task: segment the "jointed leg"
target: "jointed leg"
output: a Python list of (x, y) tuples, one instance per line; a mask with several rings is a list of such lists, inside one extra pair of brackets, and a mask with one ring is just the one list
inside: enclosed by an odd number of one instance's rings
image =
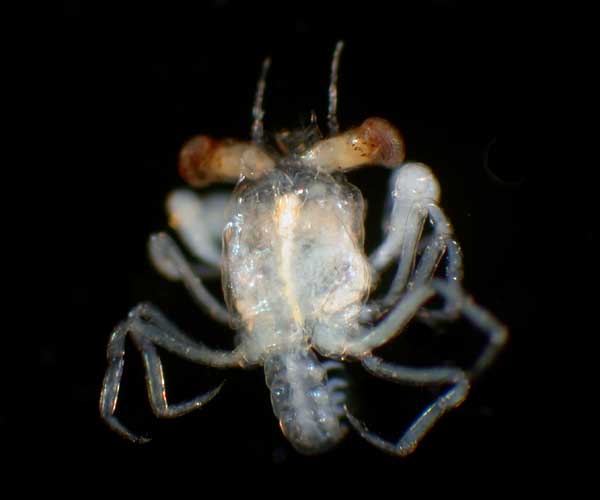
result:
[(169, 218), (169, 225), (174, 229), (181, 240), (194, 256), (210, 266), (219, 269), (221, 262), (221, 242), (222, 232), (226, 222), (226, 207), (231, 194), (226, 192), (206, 193), (200, 196), (190, 189), (177, 189), (169, 194), (166, 205)]
[(210, 294), (177, 245), (170, 236), (165, 233), (159, 233), (151, 236), (149, 243), (149, 251), (154, 264), (164, 275), (173, 279), (181, 280), (192, 296), (200, 306), (204, 309), (215, 319), (224, 323), (228, 323), (230, 319), (229, 313), (225, 307)]
[(470, 371), (470, 377), (476, 376), (490, 365), (505, 344), (508, 338), (507, 329), (490, 313), (480, 306), (455, 283), (434, 278), (429, 284), (409, 290), (387, 315), (383, 320), (369, 330), (365, 330), (365, 334), (361, 337), (348, 343), (343, 354), (348, 354), (361, 358), (399, 334), (409, 321), (418, 313), (425, 315), (435, 313), (423, 309), (424, 304), (437, 293), (444, 299), (446, 304), (451, 304), (452, 310), (461, 313), (488, 338), (488, 343)]
[(368, 353), (387, 342), (395, 336), (401, 333), (403, 329), (409, 322), (419, 311), (427, 301), (435, 295), (436, 290), (430, 286), (426, 285), (421, 287), (415, 288), (407, 292), (404, 296), (384, 318), (375, 326), (369, 329), (365, 329), (364, 335), (350, 342), (345, 348), (344, 354), (349, 354), (361, 358)]
[(422, 250), (419, 265), (415, 270), (414, 276), (411, 282), (411, 286), (418, 286), (431, 280), (436, 270), (440, 260), (445, 252), (447, 261), (444, 279), (450, 282), (460, 282), (463, 277), (462, 253), (459, 244), (455, 239), (452, 227), (441, 208), (435, 204), (428, 204), (427, 209), (433, 228), (433, 233), (428, 241), (430, 243)]
[[(439, 265), (441, 259), (446, 253), (447, 262), (445, 279), (452, 283), (459, 283), (462, 278), (462, 258), (460, 248), (453, 236), (452, 229), (442, 210), (435, 203), (429, 203), (426, 207), (416, 206), (408, 217), (415, 219), (424, 211), (430, 218), (433, 228), (433, 234), (427, 237), (424, 244), (420, 250), (420, 256), (416, 267), (415, 262), (420, 241), (423, 218), (419, 230), (407, 231), (398, 257), (399, 263), (396, 274), (386, 294), (382, 299), (367, 303), (361, 315), (361, 321), (366, 322), (374, 320), (398, 302), (409, 289), (423, 286), (430, 282)], [(448, 302), (443, 311), (433, 313), (439, 317), (443, 313), (449, 318), (455, 311)]]
[(470, 387), (466, 374), (459, 369), (442, 367), (422, 368), (411, 368), (385, 363), (378, 357), (368, 356), (362, 359), (363, 366), (371, 373), (379, 377), (395, 382), (402, 382), (419, 385), (428, 384), (452, 384), (451, 388), (436, 399), (431, 405), (427, 407), (396, 443), (391, 443), (371, 432), (346, 409), (346, 414), (350, 423), (360, 434), (363, 438), (373, 445), (391, 454), (405, 456), (413, 452), (424, 436), (447, 411), (457, 407), (466, 397)]
[(369, 260), (378, 278), (378, 273), (386, 269), (400, 254), (405, 239), (418, 242), (427, 214), (428, 205), (438, 203), (440, 196), (440, 190), (438, 182), (428, 166), (418, 163), (406, 163), (396, 168), (389, 181), (389, 194), (387, 204), (390, 216), (384, 218), (384, 239), (371, 255)]
[[(416, 266), (409, 266), (405, 255), (409, 256), (408, 251), (403, 250), (400, 257), (401, 264), (388, 292), (381, 302), (384, 311), (393, 305), (396, 301), (400, 300), (407, 289), (423, 286), (431, 282), (441, 260), (445, 254), (447, 262), (444, 279), (452, 286), (459, 286), (463, 277), (462, 258), (460, 247), (454, 237), (452, 227), (440, 207), (435, 204), (431, 203), (426, 207), (433, 229), (433, 234), (428, 237), (424, 246)], [(431, 315), (440, 318), (445, 317), (449, 319), (456, 317), (458, 312), (455, 304), (448, 299), (443, 310), (435, 312)], [(417, 242), (410, 242), (416, 246), (410, 247), (410, 258), (414, 263)], [(412, 276), (409, 272), (414, 269)]]
[(115, 415), (121, 378), (123, 372), (126, 336), (130, 334), (143, 358), (147, 375), (146, 379), (151, 406), (156, 415), (162, 417), (174, 417), (200, 407), (218, 393), (221, 386), (190, 401), (171, 406), (167, 402), (162, 366), (155, 346), (159, 346), (192, 362), (217, 367), (231, 367), (240, 366), (242, 358), (240, 350), (228, 351), (214, 350), (191, 340), (181, 332), (153, 306), (149, 304), (140, 304), (130, 312), (127, 319), (116, 327), (111, 336), (107, 350), (108, 366), (103, 383), (100, 401), (100, 413), (109, 426), (118, 433), (135, 442), (144, 442), (148, 439), (137, 436), (122, 425)]
[[(415, 268), (415, 263), (424, 225), (428, 217), (437, 216), (441, 211), (435, 212), (440, 195), (439, 183), (427, 165), (416, 163), (407, 163), (397, 168), (390, 180), (390, 195), (388, 201), (390, 214), (384, 226), (385, 236), (382, 242), (368, 258), (373, 271), (373, 282), (375, 283), (380, 279), (380, 274), (394, 262), (399, 261), (397, 271), (391, 287), (387, 294), (382, 300), (368, 303), (361, 314), (361, 321), (366, 322), (374, 320), (397, 301), (407, 288)], [(441, 249), (439, 243), (426, 249), (420, 275), (421, 283), (425, 283), (427, 275), (434, 272), (440, 257)], [(440, 225), (438, 235), (450, 227), (447, 223)], [(434, 231), (441, 221), (436, 220), (434, 224)]]
[[(447, 304), (450, 303), (457, 311), (461, 313), (476, 327), (486, 336), (488, 341), (478, 358), (469, 372), (470, 379), (474, 378), (489, 367), (499, 353), (506, 344), (508, 340), (508, 331), (505, 325), (500, 322), (488, 311), (476, 303), (473, 298), (465, 293), (462, 288), (441, 280), (432, 280), (432, 287), (444, 298)], [(429, 311), (423, 311), (423, 314), (433, 314)]]
[(207, 393), (185, 402), (177, 404), (168, 404), (166, 394), (166, 390), (162, 365), (156, 349), (152, 343), (139, 335), (133, 335), (132, 337), (136, 346), (142, 355), (143, 360), (146, 371), (146, 379), (149, 399), (153, 411), (157, 417), (164, 418), (171, 418), (179, 416), (199, 408), (214, 397), (219, 392), (222, 387), (223, 383)]
[(167, 202), (167, 208), (170, 224), (193, 255), (209, 265), (203, 266), (189, 263), (175, 242), (165, 232), (152, 235), (149, 241), (149, 254), (154, 265), (161, 274), (172, 280), (181, 280), (200, 305), (219, 321), (228, 322), (229, 316), (227, 310), (205, 289), (201, 277), (217, 277), (220, 272), (220, 240), (225, 221), (225, 209), (229, 196), (225, 193), (214, 193), (200, 197), (190, 190), (180, 189), (170, 193)]
[(374, 272), (374, 282), (378, 281), (381, 273), (394, 259), (398, 259), (398, 267), (394, 278), (386, 295), (381, 299), (368, 302), (363, 308), (360, 318), (362, 322), (369, 322), (378, 318), (396, 302), (405, 289), (413, 270), (418, 246), (425, 220), (426, 212), (418, 202), (409, 207), (394, 207), (390, 228), (390, 232), (383, 242), (369, 258)]
[[(380, 273), (390, 266), (403, 252), (409, 251), (408, 256), (413, 255), (413, 246), (415, 252), (420, 237), (427, 213), (423, 206), (417, 201), (408, 202), (395, 200), (387, 230), (387, 233), (383, 241), (368, 258), (374, 271), (375, 282), (379, 279)], [(410, 260), (405, 264), (409, 267), (412, 262)]]
[[(368, 355), (362, 358), (362, 364), (372, 374), (396, 382), (407, 382), (417, 384), (452, 384), (451, 388), (430, 405), (407, 430), (397, 443), (393, 444), (368, 431), (365, 426), (347, 411), (347, 417), (353, 427), (355, 427), (362, 437), (375, 446), (393, 454), (404, 456), (412, 452), (420, 441), (445, 412), (458, 406), (465, 398), (469, 389), (469, 382), (489, 366), (507, 341), (508, 334), (506, 328), (487, 311), (478, 305), (457, 286), (443, 280), (432, 280), (431, 287), (444, 298), (447, 303), (451, 303), (488, 337), (488, 343), (474, 364), (472, 369), (466, 372), (456, 368), (410, 368), (389, 364), (376, 357)], [(390, 327), (386, 333), (394, 335)]]
[[(453, 296), (459, 296), (463, 274), (462, 252), (459, 245), (455, 238), (450, 224), (442, 210), (436, 204), (428, 207), (435, 233), (432, 237), (434, 250), (425, 249), (422, 254), (413, 279), (411, 286), (418, 286), (423, 283), (431, 281), (437, 268), (440, 259), (445, 255), (446, 261), (444, 280), (450, 288), (454, 288), (458, 290)], [(459, 304), (446, 294), (446, 300), (443, 309), (435, 311), (422, 311), (421, 318), (436, 320), (449, 320), (456, 319), (460, 313)], [(436, 258), (437, 262), (433, 263)]]

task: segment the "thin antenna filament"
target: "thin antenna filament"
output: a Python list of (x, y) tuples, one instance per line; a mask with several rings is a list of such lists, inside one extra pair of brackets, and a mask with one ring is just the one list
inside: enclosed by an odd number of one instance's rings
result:
[(332, 61), (331, 70), (331, 76), (329, 90), (328, 124), (329, 131), (330, 135), (336, 135), (339, 131), (339, 125), (337, 115), (337, 86), (339, 62), (342, 50), (344, 45), (343, 41), (338, 41), (335, 48)]
[(261, 73), (259, 79), (252, 113), (253, 117), (253, 121), (251, 133), (252, 140), (254, 143), (261, 144), (264, 139), (264, 131), (263, 120), (264, 116), (263, 99), (266, 83), (266, 77), (272, 59), (267, 58), (263, 61)]

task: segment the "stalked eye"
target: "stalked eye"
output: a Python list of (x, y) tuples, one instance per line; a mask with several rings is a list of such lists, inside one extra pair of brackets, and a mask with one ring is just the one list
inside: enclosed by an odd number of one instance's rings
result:
[(386, 120), (381, 118), (374, 117), (366, 120), (360, 126), (335, 136), (318, 142), (305, 153), (301, 157), (305, 164), (324, 172), (345, 171), (368, 165), (380, 165), (388, 167), (397, 167), (404, 161), (405, 155), (404, 141), (398, 129)]
[(273, 169), (275, 164), (268, 154), (258, 146), (252, 143), (228, 139), (218, 140), (205, 135), (198, 135), (189, 140), (180, 151), (178, 168), (181, 176), (189, 184), (195, 187), (203, 187), (216, 182), (236, 183), (241, 174), (251, 178), (256, 178)]

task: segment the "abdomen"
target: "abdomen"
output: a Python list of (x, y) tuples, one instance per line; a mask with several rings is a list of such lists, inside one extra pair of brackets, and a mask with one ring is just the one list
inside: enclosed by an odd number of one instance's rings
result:
[(345, 434), (346, 428), (342, 421), (344, 414), (344, 397), (343, 386), (338, 379), (328, 380), (326, 371), (320, 363), (313, 352), (308, 349), (298, 349), (273, 352), (266, 358), (264, 366), (266, 382), (271, 392), (271, 400), (274, 413), (278, 419), (283, 433), (297, 450), (306, 454), (320, 453), (330, 448), (339, 442)]

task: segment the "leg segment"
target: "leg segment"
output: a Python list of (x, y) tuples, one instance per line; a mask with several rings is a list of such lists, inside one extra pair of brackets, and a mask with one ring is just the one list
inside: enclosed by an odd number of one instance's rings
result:
[(195, 257), (215, 268), (220, 268), (221, 258), (221, 242), (222, 232), (226, 222), (226, 207), (231, 193), (221, 192), (206, 194), (199, 196), (193, 191), (188, 189), (179, 189), (170, 193), (166, 203), (170, 226), (175, 230), (182, 241)]
[(442, 367), (422, 368), (411, 368), (385, 363), (378, 357), (368, 356), (362, 359), (363, 365), (368, 371), (376, 376), (395, 382), (415, 384), (419, 385), (428, 384), (452, 384), (451, 388), (436, 399), (431, 405), (427, 407), (396, 443), (391, 443), (371, 432), (346, 409), (346, 414), (350, 423), (359, 433), (366, 440), (373, 445), (389, 453), (400, 456), (406, 456), (413, 452), (424, 436), (447, 411), (457, 407), (466, 398), (470, 386), (466, 374), (459, 369)]
[(403, 329), (409, 322), (419, 311), (427, 301), (435, 295), (435, 289), (428, 285), (412, 289), (406, 293), (401, 301), (399, 301), (383, 320), (370, 330), (366, 329), (364, 335), (352, 341), (346, 346), (345, 353), (361, 358), (368, 353), (387, 342), (396, 335), (400, 334)]
[(133, 335), (134, 342), (142, 356), (146, 372), (146, 379), (149, 399), (153, 411), (157, 417), (164, 418), (173, 418), (184, 414), (199, 408), (214, 397), (221, 390), (223, 383), (214, 389), (189, 401), (177, 404), (168, 404), (166, 396), (166, 389), (162, 365), (156, 349), (152, 343), (139, 335)]
[[(445, 277), (449, 282), (460, 282), (462, 278), (462, 256), (459, 245), (454, 238), (451, 226), (440, 207), (436, 204), (431, 202), (423, 207), (418, 203), (409, 213), (406, 219), (412, 221), (404, 226), (404, 236), (398, 256), (399, 263), (397, 271), (388, 291), (382, 299), (367, 303), (361, 313), (361, 321), (366, 322), (373, 321), (400, 300), (409, 289), (426, 285), (433, 277), (444, 254), (446, 254), (447, 261)], [(424, 222), (428, 216), (433, 228), (433, 234), (426, 239), (424, 244), (420, 245), (420, 240)], [(449, 319), (456, 311), (448, 301), (444, 310), (436, 312), (437, 317), (444, 313)], [(415, 266), (419, 245), (420, 255), (417, 266)], [(378, 261), (374, 256), (374, 262)]]
[[(469, 371), (469, 376), (472, 380), (488, 368), (506, 344), (508, 340), (508, 329), (500, 322), (488, 311), (476, 303), (473, 298), (465, 293), (460, 286), (441, 280), (432, 280), (432, 287), (454, 308), (461, 313), (476, 327), (487, 337), (487, 344), (484, 348), (473, 366)], [(425, 316), (435, 314), (436, 311), (429, 311), (425, 310), (420, 313)], [(447, 305), (442, 311), (446, 309)]]
[(381, 299), (368, 302), (363, 308), (360, 318), (362, 322), (370, 322), (378, 318), (398, 300), (404, 291), (414, 267), (418, 246), (426, 216), (426, 210), (418, 203), (414, 203), (411, 207), (404, 207), (396, 206), (392, 209), (403, 214), (396, 213), (392, 218), (396, 221), (390, 227), (390, 233), (376, 251), (371, 255), (370, 260), (374, 274), (373, 281), (377, 282), (382, 271), (389, 266), (393, 259), (398, 259), (399, 263), (395, 276), (386, 295)]
[[(452, 296), (445, 294), (446, 301), (443, 309), (436, 311), (423, 311), (420, 315), (421, 319), (442, 320), (452, 320), (457, 318), (461, 312), (458, 303), (451, 298), (459, 296), (463, 275), (462, 253), (459, 245), (455, 238), (450, 224), (442, 210), (436, 205), (430, 205), (428, 209), (435, 233), (432, 237), (432, 241), (424, 250), (418, 265), (415, 271), (411, 286), (417, 286), (423, 283), (431, 281), (441, 259), (445, 254), (446, 262), (444, 282), (448, 283), (448, 287), (458, 289)], [(432, 249), (428, 248), (431, 244)]]
[(192, 296), (200, 306), (215, 319), (224, 323), (228, 323), (230, 319), (229, 313), (225, 307), (210, 294), (177, 245), (170, 236), (165, 233), (159, 233), (151, 236), (149, 243), (149, 253), (154, 264), (163, 274), (171, 279), (177, 280), (181, 280)]
[(146, 378), (150, 402), (154, 413), (160, 417), (174, 417), (201, 407), (218, 393), (221, 386), (188, 402), (172, 405), (167, 404), (164, 378), (161, 363), (155, 346), (159, 346), (192, 362), (217, 367), (233, 367), (241, 365), (242, 355), (240, 350), (228, 351), (214, 350), (191, 340), (166, 319), (159, 310), (149, 304), (140, 304), (130, 312), (127, 319), (116, 327), (110, 338), (107, 350), (108, 366), (103, 383), (100, 400), (100, 414), (111, 428), (123, 436), (135, 442), (144, 442), (149, 439), (133, 434), (121, 424), (115, 414), (124, 363), (126, 335), (130, 334), (136, 346), (142, 355), (146, 370)]
[[(374, 282), (378, 280), (381, 272), (385, 270), (395, 260), (404, 252), (409, 251), (407, 256), (416, 254), (416, 246), (420, 238), (423, 226), (426, 216), (426, 212), (418, 202), (410, 202), (406, 200), (394, 204), (387, 230), (387, 234), (383, 241), (369, 257), (369, 260), (374, 271)], [(405, 265), (409, 267), (411, 263), (410, 259)], [(413, 251), (411, 245), (415, 247)]]
[[(391, 289), (383, 299), (366, 304), (361, 314), (361, 321), (366, 322), (372, 321), (381, 315), (387, 307), (394, 303), (406, 288), (415, 266), (415, 262), (424, 225), (429, 213), (428, 207), (437, 205), (440, 194), (439, 184), (427, 165), (416, 163), (407, 163), (396, 169), (390, 180), (390, 195), (388, 199), (389, 215), (384, 218), (384, 228), (385, 236), (382, 242), (369, 257), (372, 270), (372, 282), (377, 283), (382, 272), (389, 267), (392, 262), (399, 259), (397, 271)], [(426, 256), (423, 269), (429, 266), (433, 272), (440, 258), (435, 255), (440, 252), (434, 245)], [(425, 270), (421, 275), (426, 276)]]
[(480, 306), (476, 304), (472, 297), (468, 296), (457, 283), (434, 279), (429, 284), (409, 290), (381, 322), (371, 329), (366, 331), (363, 336), (349, 342), (343, 354), (348, 354), (361, 358), (399, 334), (407, 323), (418, 313), (425, 317), (434, 314), (438, 311), (430, 311), (423, 309), (424, 304), (437, 293), (444, 299), (446, 304), (441, 311), (443, 316), (446, 309), (458, 312), (452, 315), (453, 320), (460, 312), (488, 338), (488, 343), (473, 366), (469, 373), (470, 377), (477, 376), (491, 364), (508, 340), (508, 330), (493, 315)]
[[(415, 290), (434, 290), (463, 315), (486, 335), (488, 343), (470, 370), (466, 372), (456, 368), (407, 368), (386, 363), (376, 357), (368, 355), (362, 357), (362, 365), (371, 373), (379, 377), (396, 382), (407, 382), (417, 384), (452, 384), (452, 387), (426, 408), (400, 439), (397, 443), (393, 444), (368, 431), (365, 426), (346, 410), (348, 420), (361, 436), (376, 447), (393, 454), (403, 456), (410, 454), (425, 435), (446, 412), (456, 407), (466, 398), (470, 385), (470, 381), (477, 376), (491, 364), (507, 340), (508, 334), (506, 328), (484, 309), (476, 304), (471, 297), (467, 296), (456, 283), (443, 280), (433, 279), (429, 287), (420, 287)], [(406, 303), (414, 290), (408, 292), (404, 298), (380, 325), (356, 344), (365, 347), (367, 343), (374, 346), (381, 345), (395, 334), (394, 328), (398, 326), (393, 319), (407, 316), (399, 313), (399, 306)], [(421, 307), (414, 301), (410, 309)]]
[(390, 179), (390, 194), (388, 199), (389, 215), (384, 218), (384, 227), (385, 237), (380, 245), (369, 258), (371, 264), (377, 274), (388, 267), (400, 254), (405, 240), (418, 242), (427, 213), (426, 207), (431, 203), (435, 204), (439, 201), (440, 193), (439, 184), (428, 166), (418, 163), (406, 163), (396, 169)]
[(421, 253), (419, 264), (416, 268), (412, 279), (408, 286), (419, 286), (424, 284), (432, 279), (435, 272), (441, 259), (445, 253), (447, 261), (445, 272), (445, 279), (449, 282), (460, 282), (463, 277), (462, 253), (459, 244), (454, 238), (453, 230), (450, 223), (441, 209), (438, 205), (432, 203), (427, 206), (427, 210), (433, 229), (433, 233), (428, 239)]

